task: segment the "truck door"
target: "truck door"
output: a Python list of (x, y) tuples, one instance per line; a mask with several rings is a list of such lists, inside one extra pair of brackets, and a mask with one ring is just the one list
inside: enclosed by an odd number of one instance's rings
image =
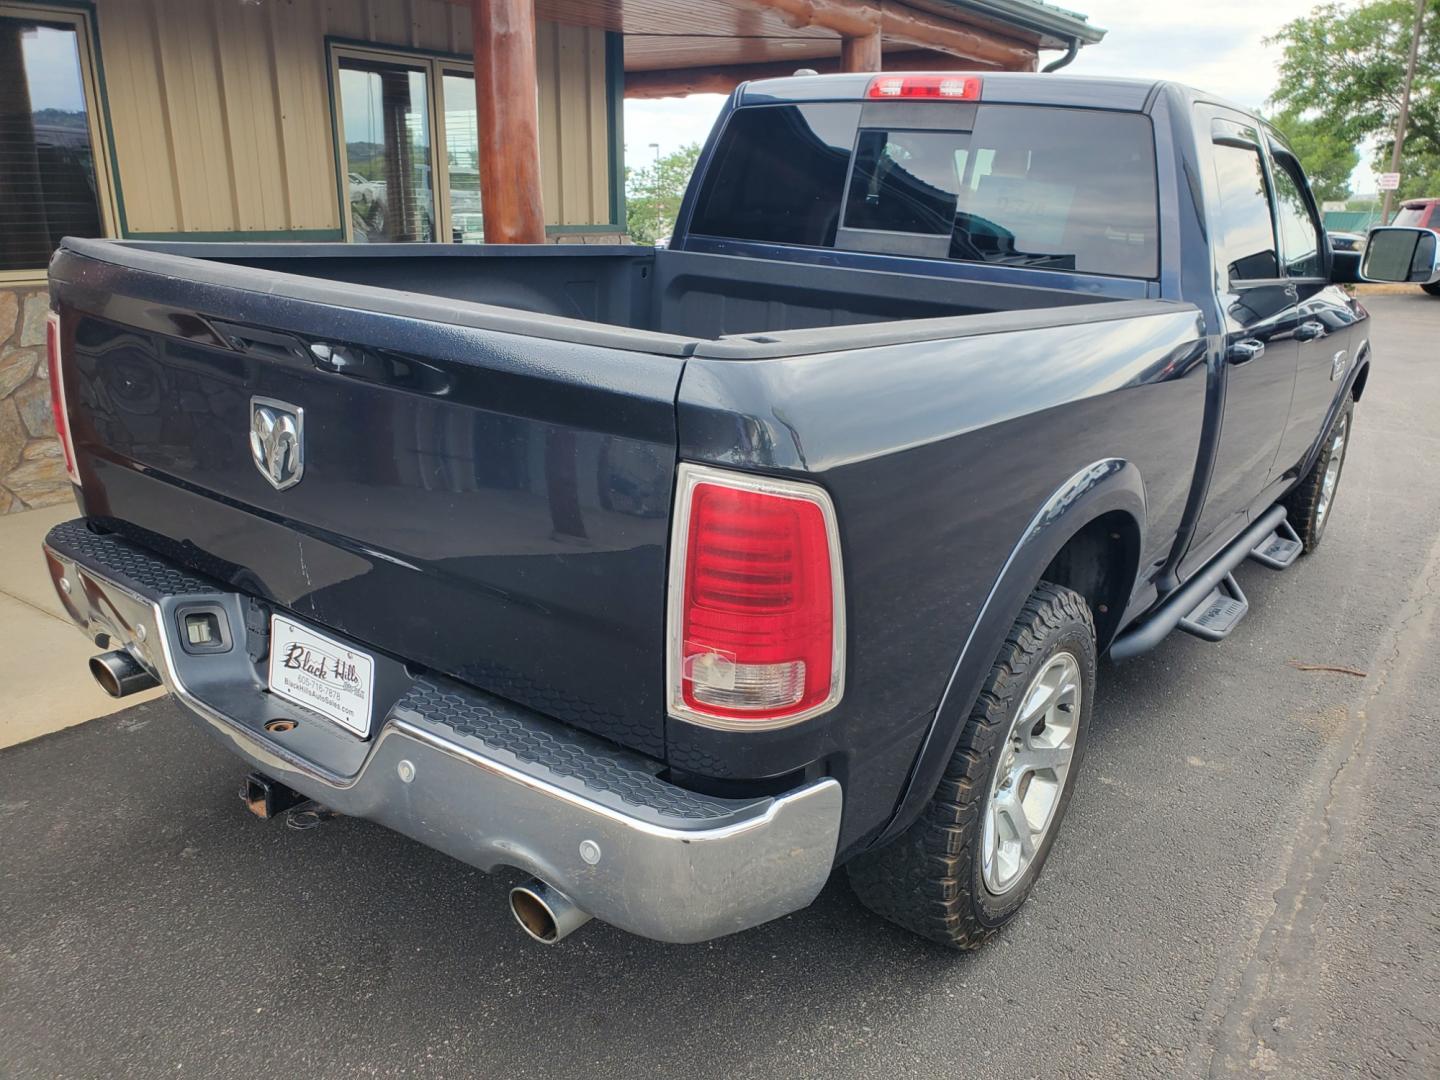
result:
[(1295, 468), (1321, 436), (1326, 417), (1359, 346), (1353, 326), (1357, 318), (1349, 298), (1340, 287), (1329, 282), (1316, 209), (1298, 162), (1288, 151), (1272, 142), (1272, 167), (1284, 270), (1297, 292), (1298, 312), (1294, 336), (1298, 344), (1295, 390), (1283, 438), (1270, 476), (1273, 482)]
[(1208, 216), (1223, 334), (1223, 419), (1218, 450), (1188, 563), (1208, 557), (1242, 525), (1251, 504), (1265, 489), (1285, 428), (1295, 381), (1297, 292), (1280, 267), (1274, 219), (1272, 189), (1254, 123), (1212, 110), (1211, 176), (1205, 178), (1210, 209)]

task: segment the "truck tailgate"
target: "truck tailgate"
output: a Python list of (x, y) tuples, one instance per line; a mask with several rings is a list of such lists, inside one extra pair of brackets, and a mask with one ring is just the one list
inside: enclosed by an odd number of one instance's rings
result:
[[(307, 621), (418, 665), (432, 668), (650, 754), (662, 753), (665, 549), (676, 449), (674, 398), (684, 358), (588, 341), (545, 340), (485, 328), (462, 314), (473, 305), (193, 260), (69, 241), (52, 263), (52, 291), (62, 316), (66, 387), (86, 515), (121, 534)], [(303, 425), (303, 474), (280, 489), (256, 466), (251, 426), (266, 401)]]

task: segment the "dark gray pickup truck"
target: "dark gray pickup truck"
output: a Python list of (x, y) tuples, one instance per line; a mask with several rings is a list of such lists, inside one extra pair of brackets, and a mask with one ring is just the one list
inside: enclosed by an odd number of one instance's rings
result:
[[(1231, 570), (1247, 557), (1280, 569), (1322, 540), (1370, 363), (1365, 310), (1336, 284), (1360, 279), (1359, 256), (1331, 252), (1296, 158), (1261, 120), (1179, 85), (1019, 74), (802, 77), (743, 85), (724, 109), (684, 202), (672, 247), (220, 245), (66, 241), (53, 260), (50, 358), (57, 417), (82, 517), (51, 532), (44, 549), (59, 596), (102, 650), (91, 670), (115, 695), (160, 682), (251, 769), (246, 798), (262, 817), (304, 800), (379, 822), (486, 870), (511, 867), (531, 879), (510, 892), (519, 922), (537, 939), (556, 942), (592, 916), (648, 938), (690, 943), (741, 930), (806, 906), (841, 864), (862, 900), (884, 916), (947, 945), (974, 947), (1016, 914), (1047, 857), (1077, 778), (1101, 656), (1133, 657), (1176, 627), (1218, 641), (1247, 610)], [(1394, 228), (1371, 234), (1364, 273), (1382, 280), (1436, 280), (1435, 233)]]

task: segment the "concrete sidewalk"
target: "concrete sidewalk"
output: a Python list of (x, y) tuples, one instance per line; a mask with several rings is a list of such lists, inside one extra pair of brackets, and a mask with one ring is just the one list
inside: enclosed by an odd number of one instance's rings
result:
[[(77, 516), (76, 506), (68, 502), (59, 506), (0, 516), (0, 685), (5, 686), (8, 708), (0, 717), (0, 748), (120, 710), (122, 703), (105, 695), (87, 674), (87, 660), (98, 650), (75, 628), (57, 601), (41, 553), (42, 538), (55, 524)], [(159, 695), (159, 690), (126, 698), (123, 708)]]

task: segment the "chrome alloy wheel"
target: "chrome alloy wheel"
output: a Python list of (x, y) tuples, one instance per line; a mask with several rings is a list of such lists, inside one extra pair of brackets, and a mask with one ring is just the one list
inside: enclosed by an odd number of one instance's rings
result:
[(1316, 525), (1323, 525), (1332, 503), (1335, 490), (1337, 486), (1343, 460), (1343, 454), (1348, 433), (1348, 417), (1342, 417), (1340, 423), (1330, 439), (1329, 456), (1322, 482), (1316, 513)]
[(982, 843), (984, 884), (991, 895), (1002, 896), (1016, 885), (1030, 867), (1051, 826), (1073, 758), (1085, 689), (1079, 662), (1070, 652), (1059, 652), (1048, 661), (1026, 688), (1015, 718), (999, 752), (1000, 758), (986, 802)]

